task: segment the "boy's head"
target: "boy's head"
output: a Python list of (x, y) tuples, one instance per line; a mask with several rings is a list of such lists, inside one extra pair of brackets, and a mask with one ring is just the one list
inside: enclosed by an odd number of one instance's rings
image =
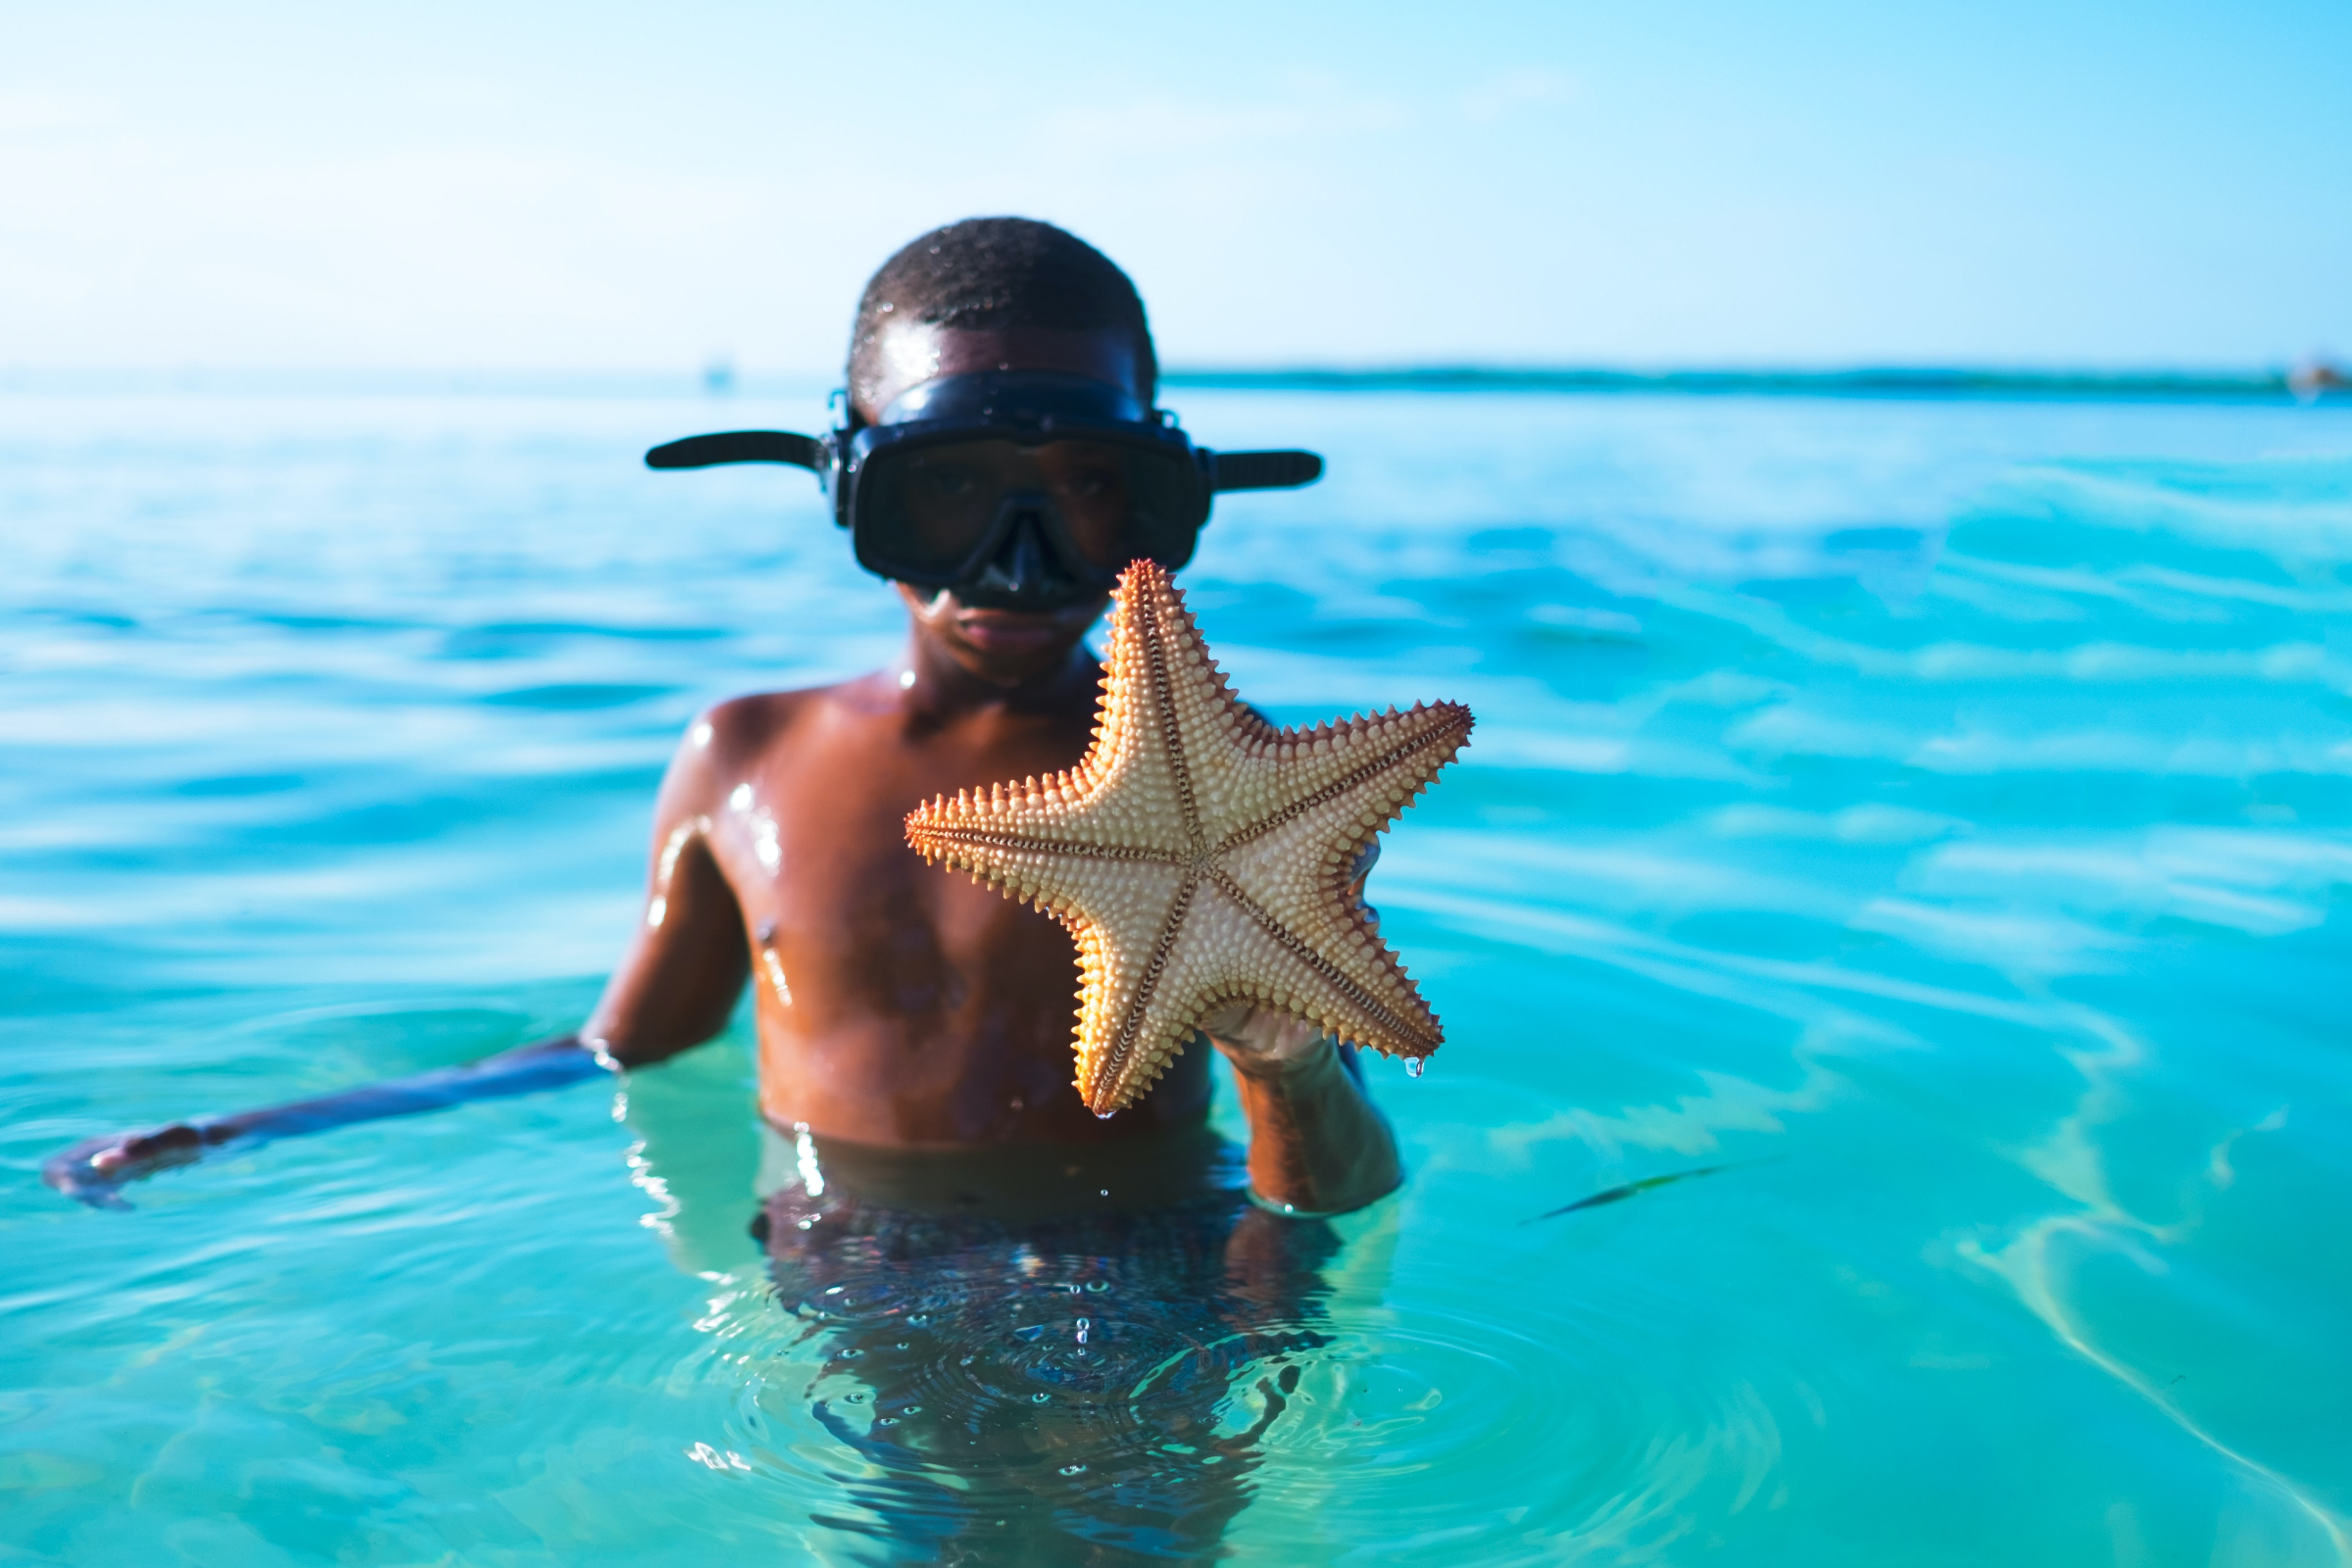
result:
[[(1143, 303), (1127, 274), (1087, 243), (1051, 224), (1015, 218), (963, 220), (921, 236), (890, 258), (868, 283), (858, 310), (847, 369), (850, 424), (870, 425), (907, 390), (942, 377), (984, 371), (1038, 371), (1079, 376), (1119, 387), (1150, 408), (1157, 367)], [(971, 603), (958, 591), (899, 584), (919, 640), (991, 684), (1013, 686), (1058, 668), (1102, 612), (1107, 596), (1089, 592), (1043, 610)]]
[(1005, 368), (1086, 373), (1126, 387), (1148, 406), (1155, 389), (1156, 362), (1144, 306), (1131, 280), (1114, 263), (1078, 237), (1048, 223), (1017, 218), (969, 219), (935, 229), (903, 247), (876, 271), (861, 296), (852, 335), (846, 379), (854, 421), (868, 423), (905, 389), (943, 372), (942, 345), (961, 368)]
[(1066, 664), (1124, 565), (1148, 558), (1172, 570), (1189, 562), (1216, 492), (1294, 488), (1321, 475), (1321, 458), (1302, 451), (1212, 451), (1195, 446), (1169, 413), (1152, 408), (1158, 368), (1143, 305), (1130, 279), (1101, 253), (1052, 224), (1001, 217), (951, 223), (905, 246), (878, 270), (862, 295), (851, 347), (844, 425), (822, 439), (781, 431), (727, 431), (667, 443), (646, 453), (648, 466), (673, 469), (751, 462), (796, 465), (816, 472), (862, 566), (894, 581), (915, 615), (917, 641), (995, 684), (1016, 686)]

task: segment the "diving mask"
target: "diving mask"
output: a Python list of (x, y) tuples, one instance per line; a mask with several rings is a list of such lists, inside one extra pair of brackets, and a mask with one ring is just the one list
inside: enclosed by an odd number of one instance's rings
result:
[(851, 530), (858, 563), (879, 575), (929, 589), (954, 589), (967, 605), (1047, 610), (1104, 592), (1132, 560), (1149, 558), (1173, 570), (1190, 561), (1215, 492), (1300, 486), (1321, 476), (1321, 458), (1299, 451), (1214, 452), (1194, 445), (1166, 411), (1149, 411), (1126, 389), (1091, 378), (1049, 372), (992, 371), (944, 376), (911, 388), (883, 410), (877, 421), (817, 438), (778, 431), (739, 431), (687, 438), (649, 451), (648, 466), (676, 469), (754, 461), (810, 467), (829, 496), (838, 524)]

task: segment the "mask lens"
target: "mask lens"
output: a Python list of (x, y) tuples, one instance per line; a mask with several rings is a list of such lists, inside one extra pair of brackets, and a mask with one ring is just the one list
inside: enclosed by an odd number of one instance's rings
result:
[(1051, 501), (1072, 544), (1091, 566), (1115, 570), (1125, 564), (1133, 512), (1129, 455), (1120, 448), (1104, 443), (1063, 441), (1045, 444), (1027, 455), (1039, 482), (1034, 486)]
[(889, 525), (891, 554), (926, 574), (957, 572), (986, 540), (1005, 494), (1020, 487), (1020, 466), (1005, 443), (983, 441), (936, 446), (911, 453), (879, 475), (881, 515)]
[(1145, 555), (1178, 565), (1189, 557), (1199, 522), (1191, 466), (1182, 458), (1113, 442), (1073, 439), (1023, 445), (1003, 437), (932, 444), (874, 460), (864, 482), (870, 495), (873, 553), (899, 574), (947, 581), (972, 567), (979, 554), (1003, 544), (991, 536), (1013, 497), (1040, 503), (1080, 559), (1067, 564), (1108, 573)]

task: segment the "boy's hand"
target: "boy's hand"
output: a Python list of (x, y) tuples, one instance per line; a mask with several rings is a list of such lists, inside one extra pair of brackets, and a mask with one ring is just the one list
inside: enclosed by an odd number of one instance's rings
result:
[(196, 1161), (214, 1140), (196, 1126), (180, 1123), (141, 1132), (111, 1134), (85, 1140), (47, 1159), (42, 1166), (42, 1181), (63, 1195), (94, 1207), (125, 1209), (130, 1206), (116, 1190), (167, 1167)]
[(572, 1034), (532, 1042), (477, 1061), (360, 1086), (310, 1099), (135, 1132), (111, 1134), (82, 1141), (43, 1162), (42, 1181), (65, 1196), (94, 1207), (128, 1209), (118, 1189), (169, 1167), (193, 1162), (219, 1147), (318, 1133), (336, 1127), (433, 1110), (467, 1102), (534, 1092), (603, 1075), (614, 1065), (602, 1051), (585, 1046)]
[(1201, 1028), (1239, 1072), (1257, 1077), (1279, 1077), (1318, 1058), (1328, 1048), (1329, 1040), (1319, 1025), (1281, 1010), (1236, 1002), (1217, 1009), (1202, 1020)]

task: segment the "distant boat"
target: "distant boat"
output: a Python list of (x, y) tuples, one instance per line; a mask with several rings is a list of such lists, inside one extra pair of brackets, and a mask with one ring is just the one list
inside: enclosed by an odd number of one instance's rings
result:
[(2352, 379), (2342, 368), (2316, 354), (2297, 365), (2287, 372), (2287, 387), (2297, 401), (2308, 404), (2315, 402), (2326, 393), (2352, 390)]

